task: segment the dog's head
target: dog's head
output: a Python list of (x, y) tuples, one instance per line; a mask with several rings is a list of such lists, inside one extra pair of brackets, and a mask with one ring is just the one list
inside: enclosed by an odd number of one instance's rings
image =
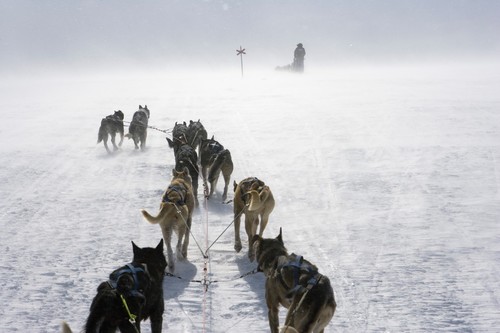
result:
[(280, 256), (287, 256), (288, 254), (282, 238), (282, 230), (280, 227), (280, 234), (275, 238), (263, 238), (258, 235), (254, 236), (251, 241), (251, 247), (258, 264), (259, 270), (264, 272), (266, 275), (270, 270), (274, 269), (276, 261)]
[(192, 179), (189, 173), (189, 170), (185, 167), (184, 167), (179, 170), (175, 169), (176, 168), (172, 169), (172, 174), (173, 176), (172, 181), (176, 179), (181, 179), (185, 181), (189, 184), (191, 185), (192, 183)]
[(142, 264), (146, 265), (148, 271), (152, 279), (156, 281), (162, 281), (166, 267), (167, 267), (167, 262), (163, 252), (163, 239), (161, 239), (158, 245), (154, 248), (147, 247), (143, 248), (138, 247), (132, 240), (133, 250), (133, 262)]
[(197, 159), (198, 161), (196, 150), (191, 147), (191, 146), (187, 144), (182, 144), (177, 150), (175, 154), (176, 168), (177, 170), (181, 170), (185, 167), (191, 170), (197, 170)]
[(120, 110), (114, 112), (114, 116), (120, 119), (121, 120), (125, 119), (124, 118), (124, 113)]
[(175, 122), (174, 128), (173, 128), (172, 132), (173, 140), (175, 140), (181, 136), (185, 136), (187, 132), (188, 128), (186, 124), (186, 122), (180, 123)]
[(192, 134), (196, 134), (196, 132), (206, 131), (203, 125), (200, 121), (200, 119), (199, 119), (196, 121), (190, 120), (189, 126), (188, 127), (188, 131), (192, 133)]
[(147, 116), (148, 120), (150, 116), (150, 112), (146, 104), (143, 108), (140, 104), (139, 107), (139, 109), (137, 110), (145, 112)]

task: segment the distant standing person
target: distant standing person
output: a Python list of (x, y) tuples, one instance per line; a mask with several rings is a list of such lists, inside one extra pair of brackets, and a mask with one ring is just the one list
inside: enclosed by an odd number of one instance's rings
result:
[(304, 58), (306, 54), (306, 52), (304, 48), (302, 43), (298, 43), (296, 48), (294, 52), (294, 56), (293, 69), (294, 71), (302, 73), (304, 70)]

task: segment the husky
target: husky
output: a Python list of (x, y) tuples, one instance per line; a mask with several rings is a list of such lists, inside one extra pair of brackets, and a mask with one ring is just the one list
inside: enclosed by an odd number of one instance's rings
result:
[(173, 169), (173, 177), (169, 186), (163, 194), (159, 212), (156, 217), (152, 216), (145, 210), (141, 211), (145, 219), (152, 224), (159, 224), (167, 247), (167, 254), (169, 270), (172, 274), (175, 269), (175, 265), (171, 241), (173, 230), (177, 233), (178, 239), (176, 249), (177, 259), (182, 260), (186, 259), (189, 242), (189, 237), (192, 220), (192, 215), (195, 203), (191, 182), (191, 178), (187, 169), (180, 172)]
[(198, 118), (198, 121), (192, 121), (191, 119), (186, 133), (188, 144), (195, 149), (195, 150), (199, 148), (202, 140), (206, 140), (208, 136), (207, 132), (202, 124)]
[(178, 123), (176, 122), (172, 131), (172, 139), (171, 139), (167, 137), (166, 139), (170, 148), (174, 149), (174, 155), (176, 154), (180, 146), (184, 144), (188, 144), (188, 136), (187, 138), (188, 127), (185, 121), (182, 123)]
[(227, 193), (231, 175), (233, 171), (233, 164), (230, 151), (226, 149), (212, 136), (212, 138), (208, 140), (202, 139), (200, 147), (200, 161), (202, 172), (202, 176), (205, 188), (208, 190), (207, 177), (207, 170), (208, 172), (208, 181), (210, 184), (210, 190), (207, 196), (209, 199), (213, 194), (221, 172), (222, 172), (225, 184), (222, 196), (223, 203), (227, 198)]
[(178, 147), (175, 156), (175, 169), (179, 171), (183, 170), (186, 167), (191, 178), (192, 190), (194, 197), (195, 201), (195, 205), (198, 206), (198, 197), (197, 199), (199, 180), (199, 168), (197, 162), (198, 156), (194, 148), (189, 145), (185, 143)]
[(245, 214), (245, 228), (248, 238), (248, 256), (251, 262), (255, 259), (252, 249), (252, 241), (253, 237), (257, 232), (257, 228), (260, 223), (259, 235), (261, 238), (269, 220), (269, 217), (275, 206), (275, 201), (272, 193), (269, 187), (262, 181), (255, 177), (249, 177), (244, 179), (238, 184), (234, 181), (234, 217), (235, 239), (234, 249), (238, 252), (242, 250), (242, 245), (240, 237), (240, 231), (241, 215)]
[[(115, 111), (113, 115), (109, 115), (101, 120), (101, 124), (98, 133), (98, 138), (97, 143), (103, 142), (106, 149), (108, 153), (112, 153), (107, 144), (108, 136), (112, 137), (111, 138), (111, 142), (115, 150), (119, 150), (118, 146), (122, 145), (124, 137), (124, 126), (123, 122), (124, 116), (123, 111), (119, 110)], [(120, 141), (117, 147), (115, 140), (116, 133), (120, 134)]]
[[(100, 284), (97, 289), (97, 294), (93, 299), (84, 332), (89, 333), (103, 333), (114, 332), (118, 329), (123, 333), (135, 333), (140, 332), (140, 322), (149, 318), (151, 322), (151, 333), (161, 333), (162, 328), (164, 308), (163, 287), (163, 279), (167, 263), (166, 259), (163, 253), (163, 240), (160, 241), (156, 248), (140, 248), (133, 241), (133, 258), (132, 262), (117, 269), (110, 274), (109, 280)], [(63, 322), (62, 327), (62, 333), (72, 333), (68, 323)]]
[(128, 139), (132, 138), (134, 142), (135, 149), (139, 149), (139, 144), (142, 151), (146, 148), (147, 131), (148, 125), (148, 120), (150, 116), (150, 112), (146, 104), (143, 108), (140, 104), (139, 109), (134, 113), (132, 121), (129, 127), (129, 132), (126, 136)]
[(281, 305), (288, 309), (284, 327), (281, 332), (322, 333), (333, 317), (336, 309), (334, 294), (329, 278), (321, 274), (316, 266), (299, 255), (287, 253), (282, 237), (282, 232), (280, 227), (280, 233), (276, 238), (266, 239), (256, 234), (253, 239), (253, 249), (259, 269), (266, 275), (265, 292), (266, 301), (268, 308), (268, 317), (271, 333), (279, 333), (279, 306)]

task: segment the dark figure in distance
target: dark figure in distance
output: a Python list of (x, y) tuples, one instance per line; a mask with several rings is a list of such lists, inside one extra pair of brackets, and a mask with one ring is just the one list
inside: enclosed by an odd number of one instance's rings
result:
[(302, 43), (298, 43), (294, 53), (293, 70), (296, 72), (302, 73), (304, 70), (304, 58), (306, 54), (306, 52), (304, 48), (303, 47)]

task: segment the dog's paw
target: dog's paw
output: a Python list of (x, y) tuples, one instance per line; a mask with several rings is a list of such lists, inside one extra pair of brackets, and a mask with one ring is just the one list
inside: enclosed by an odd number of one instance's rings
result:
[(178, 251), (177, 254), (177, 260), (181, 261), (186, 260), (187, 256), (187, 252), (182, 251)]
[(239, 253), (241, 251), (242, 247), (242, 246), (241, 242), (235, 242), (235, 243), (234, 247), (235, 251)]

